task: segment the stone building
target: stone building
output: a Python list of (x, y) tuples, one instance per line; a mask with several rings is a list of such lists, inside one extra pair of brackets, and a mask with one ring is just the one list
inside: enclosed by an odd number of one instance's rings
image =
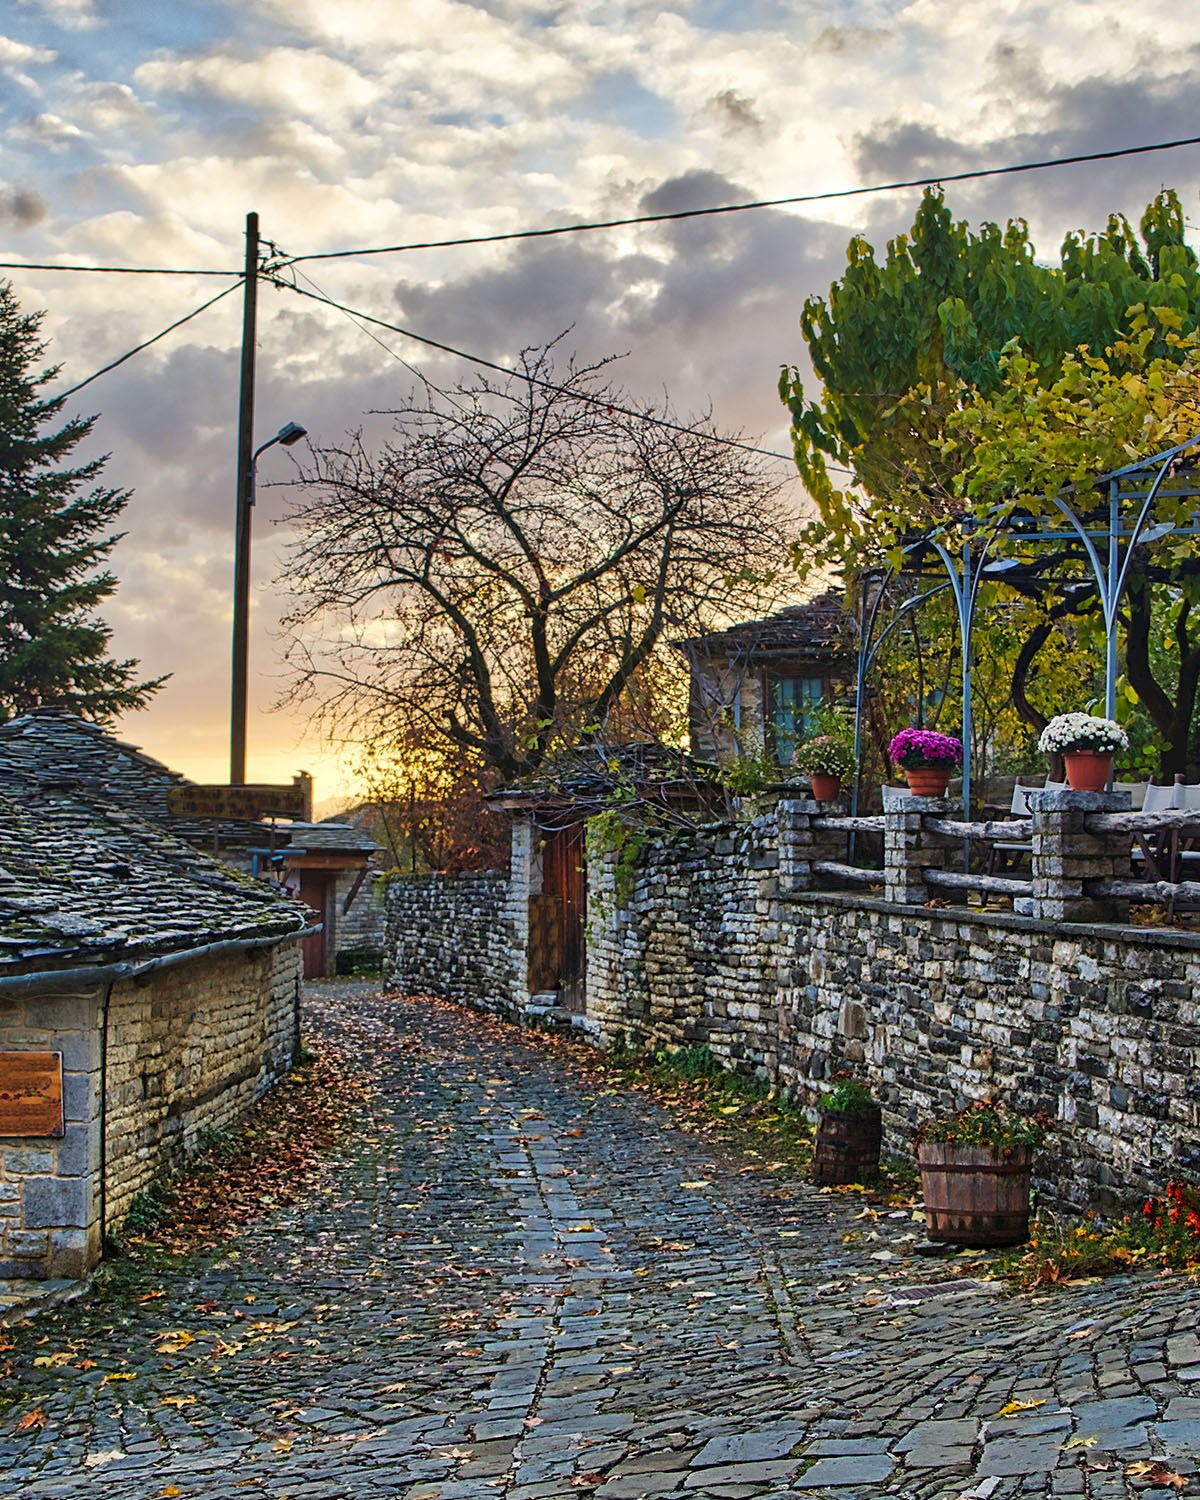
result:
[(291, 1064), (298, 1041), (300, 948), (308, 913), (277, 888), (218, 862), (139, 810), (170, 783), (171, 774), (90, 726), (64, 731), (89, 751), (74, 768), (54, 735), (56, 753), (48, 756), (43, 718), (32, 716), (0, 726), (0, 1280), (79, 1278), (99, 1260), (105, 1233), (117, 1227), (138, 1194), (194, 1147), (201, 1130), (228, 1127)]
[(778, 765), (787, 765), (797, 744), (811, 733), (813, 710), (830, 700), (837, 686), (854, 682), (854, 655), (842, 593), (832, 589), (803, 604), (785, 609), (774, 615), (696, 637), (677, 646), (690, 664), (689, 728), (692, 753), (704, 759), (724, 760), (752, 746), (764, 747)]
[(385, 914), (381, 892), (376, 889), (377, 867), (372, 863), (379, 847), (370, 837), (351, 824), (333, 820), (317, 823), (297, 823), (287, 826), (287, 844), (278, 851), (286, 889), (313, 910), (317, 922), (304, 941), (304, 977), (309, 978), (329, 977), (338, 972), (339, 958), (376, 967), (382, 960)]
[[(376, 843), (356, 827), (338, 822), (216, 817), (177, 813), (171, 808), (179, 793), (194, 787), (187, 778), (141, 750), (68, 711), (52, 707), (33, 711), (0, 726), (0, 774), (33, 777), (45, 785), (60, 777), (159, 827), (234, 867), (280, 885), (319, 914), (304, 944), (305, 977), (333, 975), (343, 955), (359, 962), (377, 962), (382, 952), (385, 918), (382, 895), (374, 885)], [(294, 780), (311, 817), (312, 779), (302, 772)]]

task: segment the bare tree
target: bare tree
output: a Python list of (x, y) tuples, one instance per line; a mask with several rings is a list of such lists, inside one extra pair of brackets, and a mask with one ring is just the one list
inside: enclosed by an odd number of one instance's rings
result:
[(669, 410), (637, 405), (607, 381), (608, 362), (556, 371), (550, 346), (525, 352), (520, 374), (498, 385), (485, 378), (447, 390), (425, 383), (393, 417), (395, 437), (376, 455), (354, 434), (343, 446), (317, 449), (305, 481), (309, 491), (293, 518), (299, 533), (286, 580), (296, 602), (287, 621), (298, 691), (318, 700), (330, 728), (387, 734), (389, 723), (424, 724), (429, 746), (448, 743), (506, 779), (537, 768), (551, 747), (603, 732), (656, 673), (666, 642), (774, 602), (785, 544), (782, 512), (759, 457), (719, 439), (706, 425), (670, 427)]

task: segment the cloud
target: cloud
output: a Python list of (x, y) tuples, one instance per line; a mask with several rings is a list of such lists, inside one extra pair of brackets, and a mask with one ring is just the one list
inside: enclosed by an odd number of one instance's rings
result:
[(731, 131), (758, 135), (762, 133), (764, 122), (752, 100), (744, 97), (732, 88), (726, 88), (713, 95), (706, 107), (707, 111), (716, 118), (719, 126)]
[(0, 185), (0, 225), (17, 230), (25, 230), (37, 226), (46, 218), (47, 210), (45, 202), (35, 190), (29, 187)]
[(46, 147), (53, 151), (63, 151), (75, 145), (84, 139), (84, 133), (72, 122), (53, 112), (44, 112), (33, 116), (11, 129), (8, 135), (16, 140)]
[(0, 34), (0, 65), (43, 63), (53, 62), (58, 55), (53, 49), (20, 41)]
[(22, 9), (41, 12), (54, 24), (64, 29), (81, 30), (90, 29), (100, 25), (100, 20), (95, 11), (93, 0), (17, 0)]

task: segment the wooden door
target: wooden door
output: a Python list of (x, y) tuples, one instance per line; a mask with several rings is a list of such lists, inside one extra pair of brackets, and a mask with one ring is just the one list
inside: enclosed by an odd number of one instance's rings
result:
[(330, 943), (329, 916), (331, 876), (327, 871), (302, 869), (300, 875), (299, 898), (311, 907), (322, 926), (321, 930), (307, 934), (302, 941), (304, 978), (325, 978), (329, 971)]
[(583, 823), (547, 833), (542, 854), (542, 886), (544, 895), (556, 897), (560, 919), (560, 970), (558, 981), (561, 1002), (567, 1009), (583, 1014), (586, 1004), (585, 989), (586, 854)]

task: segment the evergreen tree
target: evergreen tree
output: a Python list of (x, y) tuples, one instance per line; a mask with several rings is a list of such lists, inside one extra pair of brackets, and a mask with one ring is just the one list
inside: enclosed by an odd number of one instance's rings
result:
[(115, 590), (118, 580), (102, 564), (123, 533), (109, 530), (131, 495), (96, 483), (108, 457), (104, 456), (70, 469), (63, 462), (91, 431), (96, 418), (75, 418), (49, 432), (65, 400), (39, 394), (57, 375), (58, 366), (37, 370), (47, 345), (39, 337), (42, 313), (22, 313), (9, 283), (0, 284), (0, 720), (52, 702), (101, 723), (144, 704), (166, 679), (138, 682), (136, 660), (115, 661), (109, 654), (111, 630), (93, 611)]

